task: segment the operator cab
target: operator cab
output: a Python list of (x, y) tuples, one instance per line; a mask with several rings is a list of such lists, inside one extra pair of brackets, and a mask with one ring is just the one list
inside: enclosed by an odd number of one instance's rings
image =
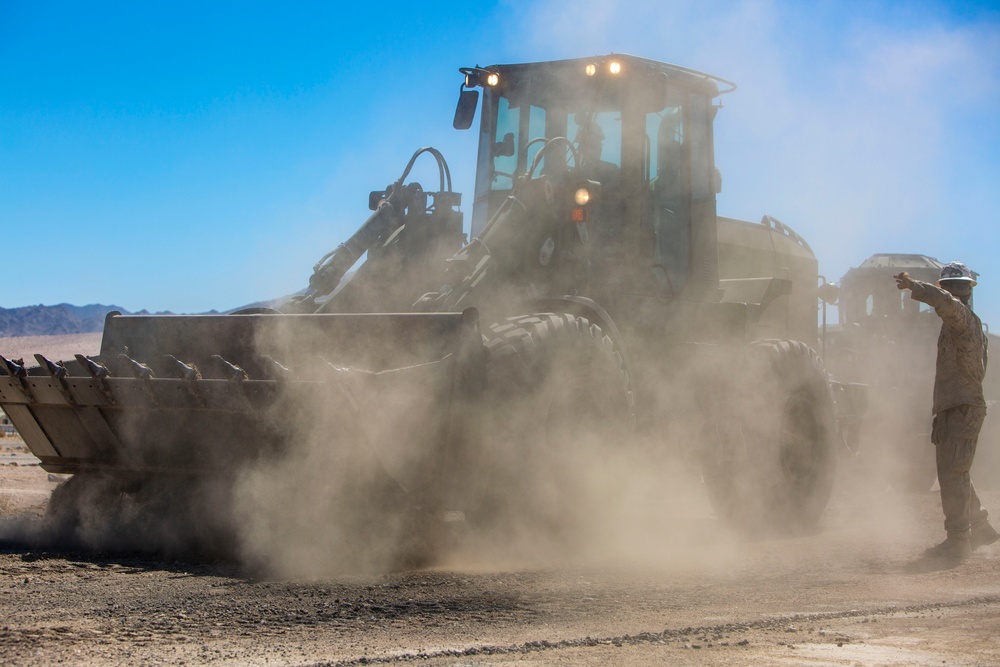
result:
[[(600, 183), (600, 194), (588, 222), (589, 254), (594, 278), (617, 281), (613, 291), (624, 289), (678, 296), (718, 288), (715, 230), (715, 197), (718, 181), (713, 159), (712, 126), (720, 81), (733, 91), (733, 84), (702, 73), (631, 56), (608, 56), (598, 58), (462, 69), (466, 79), (456, 117), (456, 127), (471, 126), (469, 91), (482, 88), (479, 152), (472, 218), (472, 236), (478, 236), (521, 178), (537, 160), (535, 177), (566, 171), (578, 178)], [(547, 139), (564, 136), (573, 147), (538, 155)], [(711, 254), (707, 263), (699, 258)], [(621, 268), (637, 269), (630, 274)]]

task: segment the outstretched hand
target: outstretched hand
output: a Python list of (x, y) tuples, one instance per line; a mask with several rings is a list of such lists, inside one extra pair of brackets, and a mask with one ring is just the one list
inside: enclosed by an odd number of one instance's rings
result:
[(904, 271), (894, 276), (894, 278), (896, 281), (896, 285), (899, 290), (910, 289), (914, 284), (907, 272)]

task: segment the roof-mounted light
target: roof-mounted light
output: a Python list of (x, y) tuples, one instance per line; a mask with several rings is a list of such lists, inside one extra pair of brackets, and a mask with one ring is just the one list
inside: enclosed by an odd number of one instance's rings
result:
[(608, 63), (608, 72), (613, 75), (617, 75), (621, 73), (622, 67), (621, 63), (617, 61), (613, 60)]
[(597, 64), (590, 63), (585, 66), (585, 74), (588, 76), (594, 76), (597, 71)]
[(479, 68), (463, 68), (460, 70), (465, 76), (465, 88), (473, 88), (479, 86), (485, 86), (494, 87), (498, 85), (500, 77), (498, 73)]

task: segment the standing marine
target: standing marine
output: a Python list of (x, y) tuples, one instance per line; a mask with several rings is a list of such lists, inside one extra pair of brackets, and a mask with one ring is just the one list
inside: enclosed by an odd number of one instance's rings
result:
[(942, 268), (938, 285), (912, 280), (905, 271), (894, 277), (900, 290), (909, 289), (913, 299), (931, 306), (942, 321), (937, 347), (936, 373), (934, 383), (932, 441), (936, 448), (936, 463), (947, 537), (943, 542), (927, 550), (924, 556), (959, 561), (965, 559), (975, 548), (996, 542), (1000, 535), (988, 522), (988, 513), (981, 505), (970, 476), (980, 430), (986, 414), (983, 384), (987, 363), (987, 341), (980, 318), (970, 309), (972, 290), (977, 284), (971, 271), (962, 262), (952, 262)]

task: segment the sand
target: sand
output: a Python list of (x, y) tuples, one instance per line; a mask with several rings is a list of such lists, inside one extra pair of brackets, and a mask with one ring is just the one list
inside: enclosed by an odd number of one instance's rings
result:
[(36, 365), (32, 355), (39, 353), (54, 361), (73, 359), (75, 354), (94, 355), (99, 354), (102, 335), (101, 331), (95, 333), (36, 336), (8, 337), (0, 338), (0, 355), (10, 359), (24, 359), (30, 365)]

